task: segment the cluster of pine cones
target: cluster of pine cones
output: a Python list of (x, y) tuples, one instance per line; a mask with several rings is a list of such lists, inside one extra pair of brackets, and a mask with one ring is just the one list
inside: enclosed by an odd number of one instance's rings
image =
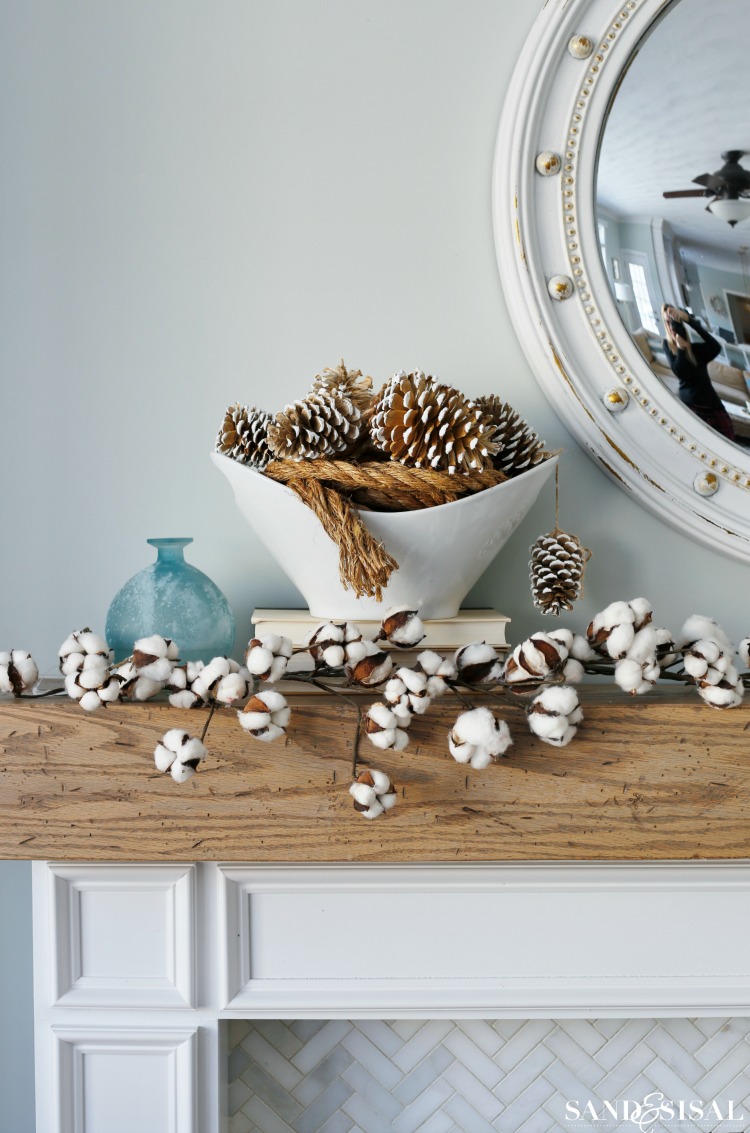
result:
[(376, 393), (371, 379), (358, 370), (348, 370), (343, 362), (317, 376), (307, 397), (283, 408), (274, 418), (263, 410), (238, 404), (228, 407), (216, 440), (216, 451), (262, 470), (274, 459), (301, 461), (321, 458), (352, 460), (393, 460), (412, 467), (463, 473), (480, 472), (494, 467), (512, 478), (537, 464), (546, 457), (544, 443), (512, 407), (494, 395), (469, 401), (461, 392), (420, 371), (397, 373)]

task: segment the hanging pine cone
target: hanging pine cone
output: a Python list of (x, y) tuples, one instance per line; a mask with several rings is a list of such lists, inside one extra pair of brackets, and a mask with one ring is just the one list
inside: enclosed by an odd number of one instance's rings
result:
[(340, 365), (334, 368), (327, 368), (315, 377), (311, 393), (331, 393), (336, 392), (350, 399), (360, 411), (366, 410), (373, 398), (371, 377), (364, 376), (360, 370), (348, 370), (342, 358)]
[(263, 410), (237, 403), (228, 407), (216, 439), (216, 451), (240, 462), (263, 469), (272, 458), (267, 439), (267, 430), (273, 418)]
[(275, 458), (299, 461), (323, 457), (347, 455), (356, 445), (362, 429), (362, 412), (353, 399), (338, 388), (327, 389), (323, 388), (309, 394), (305, 399), (292, 403), (279, 412), (268, 430), (268, 443)]
[(375, 446), (395, 460), (412, 467), (464, 472), (482, 471), (491, 466), (497, 446), (492, 439), (492, 429), (478, 405), (464, 398), (458, 390), (437, 382), (434, 378), (419, 371), (408, 373), (401, 371), (392, 377), (377, 396), (370, 425), (370, 433)]
[(492, 426), (491, 439), (497, 446), (497, 453), (493, 461), (494, 467), (511, 477), (518, 475), (539, 463), (546, 458), (544, 444), (523, 418), (509, 404), (502, 402), (496, 395), (476, 398), (476, 403)]
[(585, 566), (589, 555), (575, 535), (569, 535), (556, 528), (550, 534), (539, 537), (531, 549), (530, 572), (531, 590), (534, 603), (543, 613), (558, 616), (562, 610), (571, 611), (573, 602), (581, 596)]

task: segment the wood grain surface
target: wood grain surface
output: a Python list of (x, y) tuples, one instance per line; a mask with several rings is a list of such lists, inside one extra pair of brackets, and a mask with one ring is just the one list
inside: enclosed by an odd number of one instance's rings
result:
[(445, 738), (459, 708), (455, 700), (437, 702), (426, 718), (414, 718), (409, 749), (400, 753), (377, 751), (363, 738), (360, 758), (390, 774), (400, 796), (395, 810), (371, 822), (354, 812), (348, 792), (355, 713), (347, 703), (297, 697), (287, 742), (265, 745), (244, 734), (229, 710), (215, 715), (206, 741), (210, 754), (192, 780), (180, 786), (153, 768), (153, 746), (169, 727), (183, 727), (198, 735), (205, 719), (204, 712), (175, 710), (164, 703), (114, 706), (88, 717), (70, 700), (22, 700), (0, 704), (0, 857), (100, 861), (201, 860), (275, 862), (437, 862), (545, 860), (647, 860), (750, 857), (749, 708), (721, 712), (702, 705), (693, 690), (677, 689), (634, 698), (602, 686), (582, 688), (585, 720), (574, 743), (559, 751), (529, 735), (521, 706), (492, 704), (509, 722), (515, 741), (509, 756), (480, 773), (459, 765), (449, 755)]

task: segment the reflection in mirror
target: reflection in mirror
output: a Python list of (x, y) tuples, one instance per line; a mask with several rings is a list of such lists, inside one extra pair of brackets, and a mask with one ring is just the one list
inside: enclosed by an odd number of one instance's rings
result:
[(640, 45), (614, 97), (601, 137), (596, 185), (598, 236), (604, 267), (623, 322), (647, 363), (667, 388), (713, 428), (750, 449), (750, 117), (747, 106), (747, 46), (750, 41), (750, 3), (746, 0), (675, 0)]

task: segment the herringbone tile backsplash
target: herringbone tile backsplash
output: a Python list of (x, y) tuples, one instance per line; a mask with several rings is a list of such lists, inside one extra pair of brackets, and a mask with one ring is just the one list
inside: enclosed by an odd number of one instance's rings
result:
[(230, 1133), (450, 1133), (547, 1133), (558, 1129), (638, 1132), (631, 1120), (571, 1120), (565, 1103), (576, 1099), (582, 1111), (590, 1100), (599, 1115), (602, 1101), (639, 1100), (657, 1090), (670, 1100), (718, 1102), (722, 1119), (651, 1121), (644, 1129), (733, 1133), (750, 1128), (750, 1119), (732, 1123), (725, 1120), (730, 1099), (736, 1114), (750, 1115), (750, 1019), (590, 1020), (586, 1021), (339, 1021), (241, 1021), (229, 1023)]

